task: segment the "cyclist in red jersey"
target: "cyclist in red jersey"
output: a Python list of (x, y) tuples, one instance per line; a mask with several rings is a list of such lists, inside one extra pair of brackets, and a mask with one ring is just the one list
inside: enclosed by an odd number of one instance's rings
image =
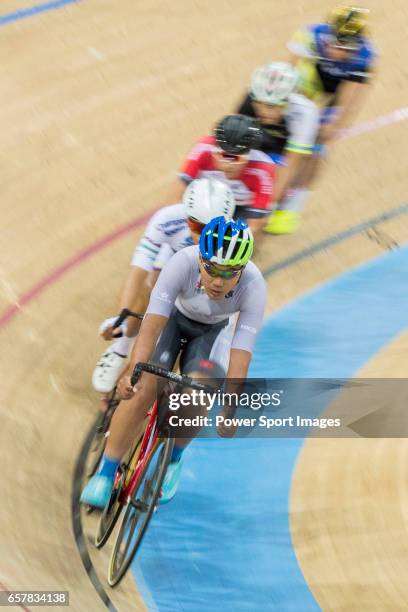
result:
[(171, 195), (172, 199), (179, 201), (187, 185), (195, 178), (212, 177), (227, 183), (233, 192), (236, 204), (235, 216), (245, 219), (253, 233), (259, 232), (264, 226), (271, 211), (273, 201), (275, 178), (274, 164), (266, 154), (257, 149), (262, 139), (262, 133), (258, 123), (255, 119), (240, 115), (228, 115), (219, 121), (214, 130), (214, 135), (202, 138), (190, 151), (180, 171), (178, 180)]

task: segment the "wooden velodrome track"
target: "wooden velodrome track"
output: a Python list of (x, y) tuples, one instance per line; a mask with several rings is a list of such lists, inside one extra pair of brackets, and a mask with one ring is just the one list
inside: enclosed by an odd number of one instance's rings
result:
[[(90, 385), (90, 374), (103, 345), (97, 335), (98, 323), (115, 309), (115, 299), (127, 271), (128, 259), (143, 226), (109, 241), (103, 238), (160, 205), (186, 151), (194, 140), (209, 131), (215, 120), (235, 106), (254, 67), (266, 61), (285, 58), (285, 41), (298, 26), (324, 17), (328, 4), (322, 0), (190, 1), (86, 0), (11, 23), (0, 30), (2, 101), (0, 116), (2, 143), (0, 155), (2, 230), (0, 276), (2, 371), (1, 400), (1, 484), (0, 587), (12, 589), (70, 589), (72, 610), (104, 609), (83, 568), (71, 530), (70, 503), (72, 470), (84, 434), (95, 415), (97, 398)], [(338, 501), (358, 490), (358, 482), (351, 488), (346, 475), (369, 472), (372, 452), (382, 464), (381, 484), (390, 494), (382, 506), (383, 490), (373, 485), (356, 524), (369, 523), (374, 507), (381, 506), (383, 520), (393, 522), (393, 533), (406, 536), (404, 513), (397, 510), (406, 499), (405, 480), (394, 477), (393, 462), (404, 447), (360, 440), (358, 452), (354, 440), (339, 440), (334, 453), (329, 441), (310, 441), (309, 458), (300, 465), (294, 483), (294, 506), (315, 512), (314, 532), (298, 521), (309, 514), (298, 512), (294, 518), (295, 545), (303, 572), (321, 608), (328, 610), (408, 610), (408, 592), (401, 549), (383, 535), (380, 568), (376, 557), (375, 581), (370, 567), (371, 541), (362, 533), (342, 541), (344, 515)], [(322, 240), (403, 204), (407, 191), (405, 123), (395, 123), (356, 136), (333, 146), (328, 170), (317, 187), (298, 235), (263, 239), (257, 261), (264, 269)], [(383, 252), (392, 242), (403, 243), (408, 239), (407, 216), (403, 214), (294, 263), (269, 277), (269, 313), (317, 284)], [(382, 53), (376, 81), (359, 122), (383, 116), (407, 104), (406, 72), (408, 7), (405, 0), (366, 0), (372, 11), (373, 33)], [(407, 368), (401, 364), (406, 336), (367, 369), (366, 376), (406, 375)], [(119, 610), (143, 609), (130, 577), (110, 596)], [(3, 15), (28, 6), (24, 0), (2, 0), (0, 10)], [(325, 453), (339, 476), (335, 488), (322, 461), (312, 459)], [(364, 553), (368, 562), (355, 568), (352, 563), (353, 547)], [(95, 563), (102, 580), (105, 574), (106, 554), (100, 554)], [(322, 560), (322, 545), (329, 537), (332, 552)], [(101, 248), (87, 258), (85, 249), (99, 241)], [(348, 472), (342, 471), (342, 459), (348, 455)]]

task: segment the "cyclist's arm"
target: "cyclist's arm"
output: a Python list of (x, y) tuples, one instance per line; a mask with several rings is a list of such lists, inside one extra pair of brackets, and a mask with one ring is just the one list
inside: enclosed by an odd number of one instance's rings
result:
[(228, 370), (227, 374), (227, 378), (238, 379), (246, 379), (248, 370), (252, 357), (252, 353), (248, 351), (240, 349), (232, 349), (230, 355), (230, 361)]
[(334, 125), (336, 129), (341, 129), (347, 127), (351, 122), (363, 105), (369, 91), (369, 82), (343, 81), (338, 89), (338, 94), (336, 98), (336, 106), (338, 111), (334, 121)]
[(278, 203), (284, 198), (285, 194), (296, 176), (304, 159), (304, 155), (298, 153), (290, 152), (285, 155), (285, 165), (280, 167), (277, 178), (275, 193), (275, 201)]
[[(260, 275), (247, 288), (240, 307), (240, 312), (234, 334), (230, 356), (230, 360), (225, 383), (225, 392), (230, 393), (240, 392), (241, 382), (237, 384), (237, 380), (244, 381), (247, 375), (252, 356), (252, 352), (256, 337), (262, 323), (266, 301), (266, 287), (263, 279)], [(235, 434), (236, 428), (222, 425), (216, 429), (221, 437), (230, 437)], [(225, 405), (221, 414), (226, 417), (230, 417), (234, 414), (236, 406), (232, 405)]]
[[(138, 266), (131, 266), (122, 289), (118, 303), (118, 312), (125, 308), (129, 309), (135, 312), (143, 314), (149, 301), (150, 289), (147, 284), (148, 271)], [(116, 317), (113, 317), (104, 321), (101, 326), (100, 331), (101, 336), (106, 340), (112, 340), (115, 336), (115, 331), (112, 324)], [(126, 336), (131, 337), (136, 335), (140, 326), (140, 320), (130, 317), (127, 321), (127, 325)]]
[(347, 76), (340, 84), (336, 93), (335, 101), (336, 113), (331, 123), (335, 131), (347, 127), (351, 122), (364, 103), (369, 90), (369, 85), (371, 84), (376, 67), (378, 53), (375, 47), (370, 41), (366, 41), (361, 50), (361, 61), (355, 64), (354, 68), (348, 72)]
[(133, 370), (134, 366), (139, 362), (146, 362), (150, 360), (159, 337), (169, 317), (153, 314), (147, 314), (144, 319), (140, 328), (139, 334), (131, 355), (129, 370), (130, 374)]
[(261, 273), (257, 269), (257, 274), (251, 283), (247, 285), (240, 306), (240, 310), (231, 346), (231, 355), (233, 350), (246, 351), (251, 355), (254, 347), (257, 335), (262, 325), (266, 303), (266, 285)]

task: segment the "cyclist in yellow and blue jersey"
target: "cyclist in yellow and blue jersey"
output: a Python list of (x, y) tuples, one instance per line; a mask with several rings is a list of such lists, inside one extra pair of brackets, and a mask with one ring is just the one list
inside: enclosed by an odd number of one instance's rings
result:
[[(377, 54), (374, 46), (369, 38), (367, 26), (368, 9), (343, 5), (336, 8), (331, 12), (326, 22), (310, 25), (296, 32), (288, 44), (291, 55), (290, 61), (296, 68), (300, 75), (298, 90), (321, 107), (320, 126), (313, 155), (308, 160), (302, 182), (305, 188), (310, 187), (317, 174), (326, 145), (336, 138), (344, 127), (348, 126), (363, 103), (371, 81), (375, 59)], [(291, 208), (286, 217), (284, 208), (279, 212), (279, 216), (272, 216), (266, 228), (271, 233), (288, 233), (293, 225), (293, 214), (297, 210), (292, 198)]]

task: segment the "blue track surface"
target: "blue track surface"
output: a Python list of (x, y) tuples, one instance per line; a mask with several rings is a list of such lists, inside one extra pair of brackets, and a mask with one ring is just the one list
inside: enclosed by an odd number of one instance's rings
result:
[[(199, 440), (187, 451), (182, 481), (177, 496), (168, 506), (162, 507), (152, 523), (143, 545), (141, 560), (133, 568), (139, 588), (150, 610), (200, 612), (215, 608), (236, 612), (257, 610), (306, 612), (319, 609), (301, 574), (292, 545), (288, 522), (289, 498), (292, 475), (303, 440)], [(406, 280), (408, 265), (408, 248), (404, 247), (357, 268), (297, 300), (271, 317), (261, 333), (252, 365), (252, 375), (260, 377), (324, 377), (349, 378), (371, 357), (408, 326), (408, 284)]]

